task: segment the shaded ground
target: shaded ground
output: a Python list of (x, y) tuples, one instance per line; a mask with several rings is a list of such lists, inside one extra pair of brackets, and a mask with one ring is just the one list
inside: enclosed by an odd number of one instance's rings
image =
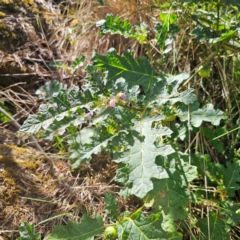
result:
[[(59, 159), (53, 155), (50, 156), (50, 161), (45, 158), (45, 156), (33, 149), (22, 148), (9, 144), (5, 145), (1, 143), (0, 146), (0, 224), (1, 228), (0, 233), (0, 239), (15, 239), (18, 235), (18, 228), (22, 221), (26, 221), (32, 224), (37, 225), (36, 230), (40, 232), (45, 236), (51, 231), (54, 225), (59, 224), (64, 224), (69, 220), (80, 221), (82, 214), (86, 213), (94, 215), (99, 213), (104, 217), (104, 204), (103, 199), (107, 192), (115, 192), (120, 189), (112, 180), (115, 171), (116, 165), (112, 164), (110, 157), (104, 154), (94, 157), (91, 166), (87, 166), (78, 171), (72, 173), (69, 166), (66, 161)], [(64, 215), (42, 224), (41, 221), (60, 215)], [(8, 135), (9, 142), (11, 133), (3, 133)], [(123, 199), (119, 201), (124, 205)], [(4, 131), (0, 130), (1, 136)], [(11, 134), (16, 138), (15, 134)]]

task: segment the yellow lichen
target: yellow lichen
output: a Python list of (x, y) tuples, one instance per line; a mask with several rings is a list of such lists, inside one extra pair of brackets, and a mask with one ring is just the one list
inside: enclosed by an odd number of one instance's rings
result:
[(9, 148), (14, 149), (14, 152), (16, 156), (20, 156), (28, 151), (29, 150), (25, 148), (21, 148), (14, 145), (10, 145)]
[(6, 4), (7, 5), (11, 3), (9, 0), (0, 0), (0, 4)]
[[(22, 194), (22, 187), (21, 187), (24, 174), (25, 170), (28, 175), (35, 172), (38, 167), (39, 161), (37, 155), (28, 150), (29, 149), (20, 148), (14, 145), (8, 146), (0, 145), (0, 169), (1, 167), (0, 176), (1, 188), (0, 195), (0, 199), (3, 199), (7, 203), (11, 203), (15, 202), (16, 197)], [(34, 180), (34, 174), (33, 177)]]
[(17, 5), (21, 4), (26, 6), (31, 5), (35, 4), (34, 3), (34, 0), (22, 0), (24, 1), (20, 0), (0, 0), (0, 4), (11, 5), (15, 5), (13, 4)]
[(24, 0), (24, 4), (27, 5), (33, 5), (34, 3), (34, 1), (32, 0)]
[[(4, 183), (0, 192), (0, 199), (3, 199), (6, 203), (10, 203), (14, 201), (17, 196), (21, 193), (20, 189), (18, 188), (16, 184), (16, 180), (12, 175), (11, 171), (10, 169), (12, 168), (6, 167), (3, 172), (0, 173), (0, 181)], [(5, 161), (10, 160), (8, 159), (4, 159)], [(0, 161), (2, 164), (2, 158)]]
[(7, 29), (7, 27), (5, 23), (1, 21), (0, 22), (0, 28), (3, 29)]
[(2, 18), (6, 17), (6, 14), (5, 13), (0, 11), (0, 18)]

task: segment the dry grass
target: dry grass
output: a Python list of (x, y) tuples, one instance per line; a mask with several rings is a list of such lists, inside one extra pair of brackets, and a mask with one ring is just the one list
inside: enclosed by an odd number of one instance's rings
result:
[[(23, 82), (20, 82), (15, 84), (14, 84), (4, 88), (0, 89), (0, 101), (4, 103), (5, 102), (9, 103), (8, 104), (8, 108), (12, 111), (10, 112), (16, 112), (16, 114), (12, 116), (16, 121), (17, 122), (21, 123), (22, 121), (22, 117), (26, 116), (30, 113), (34, 113), (39, 105), (36, 97), (31, 95), (29, 92), (22, 87), (27, 83)], [(12, 124), (11, 128), (16, 131), (19, 129), (13, 121)], [(9, 123), (5, 123), (3, 122), (0, 126), (1, 127), (5, 127), (9, 126)]]
[[(44, 235), (42, 236), (47, 236), (56, 224), (63, 225), (69, 220), (80, 222), (82, 215), (85, 214), (92, 216), (99, 214), (107, 221), (104, 209), (104, 203), (103, 199), (106, 194), (110, 192), (113, 194), (120, 189), (113, 181), (116, 165), (111, 163), (111, 158), (107, 155), (103, 153), (97, 156), (94, 156), (92, 164), (72, 173), (69, 166), (64, 160), (60, 160), (52, 155), (51, 158), (53, 166), (47, 161), (44, 156), (34, 150), (15, 147), (15, 146), (0, 145), (0, 184), (1, 192), (0, 197), (1, 201), (0, 208), (2, 213), (0, 216), (0, 227), (1, 225), (0, 235), (5, 239), (16, 239), (17, 234), (17, 230), (22, 221), (26, 221), (37, 226), (36, 229)], [(124, 201), (118, 197), (119, 204), (124, 206)]]
[[(56, 59), (69, 66), (76, 58), (83, 55), (87, 57), (85, 66), (88, 64), (94, 51), (96, 51), (100, 54), (106, 54), (107, 50), (113, 47), (121, 54), (127, 49), (131, 49), (138, 58), (143, 52), (142, 46), (137, 42), (133, 40), (125, 38), (121, 36), (113, 35), (100, 36), (96, 27), (96, 22), (105, 18), (106, 15), (110, 13), (121, 16), (123, 19), (128, 18), (133, 25), (141, 22), (145, 22), (151, 30), (156, 20), (156, 10), (150, 10), (149, 6), (151, 5), (153, 1), (144, 1), (132, 0), (128, 1), (112, 0), (104, 1), (104, 6), (100, 6), (96, 1), (83, 0), (78, 2), (69, 0), (67, 1), (63, 1), (58, 7), (57, 14), (50, 12), (48, 14), (40, 12), (40, 18), (44, 17), (48, 24), (50, 31), (44, 33), (50, 48), (54, 49), (57, 57)], [(64, 79), (69, 74), (65, 70), (61, 70), (60, 78)], [(72, 79), (80, 76), (82, 77), (86, 74), (81, 70), (79, 70)]]

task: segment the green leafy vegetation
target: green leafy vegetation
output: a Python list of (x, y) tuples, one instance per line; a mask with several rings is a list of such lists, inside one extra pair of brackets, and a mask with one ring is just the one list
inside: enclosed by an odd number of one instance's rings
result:
[(72, 239), (80, 239), (93, 240), (95, 235), (96, 236), (100, 236), (102, 234), (103, 222), (101, 217), (99, 216), (95, 216), (97, 217), (93, 219), (85, 215), (82, 217), (82, 221), (81, 223), (73, 222), (68, 222), (68, 224), (64, 227), (60, 226), (56, 226), (53, 231), (48, 237), (49, 240)]
[[(5, 113), (4, 115), (1, 111), (0, 114), (0, 122), (10, 122), (10, 119), (9, 118), (5, 116)], [(0, 107), (5, 111), (11, 116), (11, 113), (10, 113), (8, 108), (5, 106), (3, 102), (0, 102)]]
[[(233, 51), (239, 50), (239, 15), (223, 10), (221, 1), (214, 1), (208, 4), (203, 1), (199, 4), (189, 1), (185, 4), (172, 4), (169, 9), (174, 10), (180, 8), (186, 12), (185, 21), (191, 20), (193, 25), (188, 34), (197, 42), (201, 61), (194, 66), (194, 71), (182, 72), (175, 70), (163, 71), (164, 65), (159, 65), (167, 59), (173, 60), (171, 53), (175, 51), (172, 44), (182, 29), (182, 18), (174, 13), (161, 13), (154, 29), (148, 29), (145, 24), (131, 26), (130, 21), (117, 16), (109, 15), (97, 23), (101, 34), (117, 34), (139, 41), (149, 52), (152, 40), (157, 40), (158, 51), (155, 56), (150, 57), (142, 56), (136, 59), (133, 52), (127, 50), (121, 55), (113, 48), (109, 49), (106, 55), (95, 53), (86, 69), (88, 75), (80, 89), (78, 86), (67, 87), (57, 81), (48, 82), (35, 93), (46, 102), (39, 107), (39, 114), (29, 115), (20, 130), (26, 133), (33, 134), (41, 133), (44, 138), (51, 141), (55, 139), (68, 148), (73, 170), (91, 162), (93, 155), (100, 153), (104, 150), (112, 156), (112, 161), (118, 164), (114, 180), (122, 187), (119, 193), (125, 200), (134, 196), (141, 201), (141, 207), (127, 211), (121, 211), (115, 196), (109, 193), (104, 197), (107, 222), (99, 215), (92, 218), (84, 214), (81, 223), (68, 222), (66, 226), (56, 226), (47, 239), (91, 239), (101, 236), (105, 239), (183, 239), (187, 236), (192, 239), (237, 239), (236, 227), (240, 219), (238, 202), (240, 171), (239, 141), (236, 141), (225, 149), (225, 142), (220, 142), (222, 137), (228, 134), (227, 128), (232, 129), (234, 123), (239, 123), (239, 109), (232, 107), (236, 103), (229, 95), (226, 84), (227, 80), (222, 70), (219, 58), (223, 56), (229, 59), (229, 64), (232, 68), (231, 76), (235, 85), (234, 75), (238, 77), (239, 67)], [(214, 105), (208, 90), (217, 85), (221, 77), (225, 102), (224, 107)], [(203, 93), (197, 93), (193, 79), (198, 77), (197, 81), (208, 79), (213, 75), (217, 77), (212, 79), (211, 87), (203, 86)], [(82, 63), (85, 57), (80, 57), (73, 63), (73, 68)], [(235, 7), (228, 5), (229, 9), (235, 11)], [(235, 96), (240, 96), (237, 86)], [(216, 156), (221, 160), (217, 161), (212, 156)], [(239, 138), (235, 130), (234, 138)], [(228, 108), (228, 114), (224, 108)]]
[(126, 18), (124, 21), (121, 17), (117, 16), (116, 17), (111, 14), (110, 14), (105, 17), (107, 18), (96, 23), (97, 27), (100, 27), (100, 34), (104, 34), (108, 33), (115, 34), (120, 34), (127, 38), (129, 37), (137, 40), (142, 43), (146, 40), (147, 34), (148, 33), (146, 24), (142, 23), (139, 24), (141, 25), (137, 25), (132, 27), (130, 22)]
[(33, 225), (29, 225), (27, 222), (23, 222), (19, 228), (20, 236), (18, 239), (19, 240), (39, 240), (41, 238), (41, 234), (39, 233), (35, 233), (35, 227)]

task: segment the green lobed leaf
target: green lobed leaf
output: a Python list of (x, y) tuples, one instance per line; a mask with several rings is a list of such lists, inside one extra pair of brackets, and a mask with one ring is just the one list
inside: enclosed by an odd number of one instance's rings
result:
[(131, 217), (127, 217), (123, 219), (123, 221), (118, 224), (117, 223), (118, 234), (118, 238), (122, 240), (134, 240), (138, 239), (145, 240), (160, 240), (158, 239), (165, 240), (181, 240), (182, 238), (182, 234), (177, 232), (171, 233), (169, 233), (163, 230), (161, 226), (161, 215), (160, 213), (149, 215), (151, 216), (146, 217), (141, 213), (140, 212), (136, 212)]
[(213, 162), (208, 155), (203, 155), (200, 153), (195, 153), (195, 154), (191, 156), (192, 164), (197, 167), (198, 173), (200, 178), (201, 176), (202, 180), (206, 175), (208, 179), (208, 182), (215, 182), (219, 184), (221, 184), (222, 179), (223, 177), (221, 169), (221, 165)]
[(191, 35), (197, 38), (198, 41), (201, 42), (205, 40), (209, 41), (214, 37), (214, 33), (212, 31), (210, 27), (209, 27), (198, 25), (198, 26), (194, 28), (190, 34)]
[(82, 239), (87, 240), (93, 240), (95, 236), (99, 236), (102, 234), (103, 226), (103, 221), (99, 214), (98, 216), (97, 214), (96, 218), (91, 218), (86, 215), (83, 215), (81, 223), (73, 222), (68, 222), (67, 225), (63, 226), (55, 226), (52, 232), (47, 238), (47, 240), (78, 240)]
[(30, 225), (26, 222), (22, 222), (19, 228), (20, 237), (16, 240), (40, 240), (41, 238), (41, 234), (39, 233), (35, 233), (34, 225)]
[[(94, 86), (95, 88), (99, 89), (99, 91), (98, 95), (102, 95), (102, 94), (107, 92), (112, 88), (112, 84), (108, 82), (107, 77), (107, 71), (103, 72), (104, 73), (99, 72), (98, 67), (94, 65), (90, 64), (89, 64), (85, 70), (89, 75), (87, 78), (89, 82), (87, 85), (90, 87), (90, 86)], [(83, 88), (85, 88), (85, 85), (83, 85)]]
[(82, 66), (84, 61), (85, 61), (86, 57), (84, 56), (80, 56), (82, 57), (77, 58), (72, 62), (72, 66), (71, 66), (74, 72), (78, 67)]
[(199, 127), (202, 123), (204, 121), (210, 122), (214, 125), (219, 125), (221, 120), (224, 119), (225, 119), (224, 113), (220, 110), (215, 110), (213, 105), (212, 104), (208, 104), (203, 107), (202, 109), (200, 108), (199, 107), (199, 103), (195, 102), (194, 103), (190, 105), (190, 109), (188, 109), (188, 106), (184, 105), (179, 105), (177, 110), (177, 114), (178, 116), (183, 122), (188, 120), (188, 111), (190, 111), (190, 115), (191, 123), (194, 127)]
[[(169, 136), (172, 132), (169, 128), (161, 126), (157, 127), (152, 127), (152, 121), (158, 119), (154, 118), (144, 117), (138, 121), (135, 121), (132, 130), (133, 134), (135, 132), (140, 133), (139, 138), (133, 135), (134, 142), (129, 150), (119, 154), (118, 153), (114, 154), (114, 159), (116, 162), (120, 162), (124, 164), (124, 167), (121, 165), (117, 171), (116, 180), (123, 182), (124, 180), (124, 184), (131, 185), (131, 188), (128, 192), (142, 198), (153, 188), (153, 184), (150, 178), (157, 178), (159, 179), (168, 178), (168, 175), (162, 166), (157, 166), (155, 162), (155, 158), (159, 155), (166, 156), (174, 152), (174, 149), (169, 145), (162, 145), (156, 146), (155, 142), (159, 137), (164, 136)], [(125, 177), (122, 178), (123, 173)]]
[[(88, 137), (86, 134), (82, 139), (81, 137), (86, 131), (86, 130), (77, 135), (76, 142), (71, 145), (70, 150), (70, 156), (72, 164), (72, 168), (75, 169), (79, 167), (80, 167), (80, 165), (84, 163), (85, 164), (89, 163), (92, 157), (92, 154), (97, 154), (101, 152), (109, 143), (113, 138), (115, 136), (108, 137), (104, 140), (97, 142), (90, 138), (95, 135), (91, 135), (92, 133), (94, 134), (94, 132), (88, 131), (89, 133)], [(87, 146), (82, 145), (84, 144), (82, 143), (89, 140), (91, 142), (86, 143)], [(80, 141), (84, 140), (83, 141), (83, 142)]]
[(215, 138), (216, 138), (226, 132), (225, 128), (221, 128), (215, 129), (213, 130), (212, 128), (208, 127), (202, 127), (201, 130), (203, 134), (206, 138), (206, 139), (210, 140), (209, 143), (213, 145), (218, 152), (223, 152), (224, 150), (224, 146), (222, 142), (219, 139), (215, 140), (211, 140)]
[[(84, 116), (84, 114), (80, 115), (81, 114), (76, 113), (79, 107), (70, 107), (69, 105), (69, 109), (61, 110), (62, 109), (55, 110), (53, 109), (52, 104), (42, 104), (39, 109), (40, 113), (39, 115), (32, 114), (34, 115), (29, 115), (29, 116), (21, 127), (20, 131), (31, 134), (37, 134), (41, 129), (46, 130), (47, 130), (47, 139), (52, 140), (55, 134), (57, 134), (61, 133), (61, 136), (72, 123), (75, 127), (76, 126), (87, 121), (87, 120)], [(83, 105), (80, 107), (85, 108), (83, 107), (90, 108), (86, 105)]]
[[(40, 120), (38, 115), (32, 114), (33, 115), (29, 115), (27, 119), (25, 120), (23, 124), (20, 128), (20, 131), (27, 133), (33, 134), (37, 134), (42, 127), (42, 122)], [(51, 119), (48, 120), (50, 126), (51, 122), (52, 124), (52, 119)]]
[[(96, 154), (100, 152), (110, 144), (113, 140), (115, 138), (120, 134), (127, 133), (125, 132), (129, 129), (129, 125), (133, 125), (132, 120), (135, 118), (136, 114), (135, 112), (132, 112), (120, 106), (116, 106), (116, 107), (112, 109), (108, 107), (109, 108), (96, 109), (97, 116), (92, 119), (88, 124), (89, 126), (79, 130), (76, 134), (72, 135), (68, 141), (68, 144), (70, 144), (70, 157), (72, 160), (72, 168), (77, 168), (83, 163), (88, 163), (91, 159), (92, 154)], [(114, 124), (117, 124), (118, 130), (114, 135), (107, 134), (105, 131), (108, 125), (108, 121), (112, 115)], [(121, 145), (119, 141), (114, 145), (117, 147)], [(97, 128), (96, 125), (101, 125), (102, 128)]]
[(188, 104), (195, 102), (197, 99), (196, 95), (192, 92), (195, 90), (191, 89), (184, 90), (183, 92), (178, 92), (178, 89), (181, 84), (182, 83), (189, 78), (189, 74), (187, 73), (182, 73), (174, 76), (170, 75), (164, 75), (158, 76), (155, 86), (152, 90), (147, 93), (147, 98), (150, 101), (156, 102), (160, 106), (167, 103), (173, 106), (176, 102), (181, 102), (187, 105)]
[(226, 220), (226, 223), (230, 226), (237, 226), (239, 224), (240, 220), (240, 213), (238, 211), (240, 208), (240, 204), (238, 203), (233, 202), (233, 201), (226, 200), (222, 202), (220, 210), (221, 210), (221, 214), (225, 216)]
[(59, 91), (63, 89), (67, 89), (67, 85), (64, 85), (60, 82), (56, 80), (54, 80), (46, 83), (38, 89), (35, 93), (37, 96), (38, 94), (39, 99), (48, 100), (50, 100), (54, 95), (55, 94), (59, 93)]
[(198, 177), (197, 176), (197, 168), (194, 166), (188, 164), (188, 155), (184, 154), (174, 153), (165, 157), (158, 156), (156, 161), (158, 165), (163, 166), (167, 173), (170, 178), (164, 179), (153, 179), (153, 190), (149, 192), (145, 198), (146, 203), (152, 202), (152, 205), (155, 211), (162, 211), (163, 217), (163, 222), (162, 226), (165, 231), (175, 231), (174, 225), (174, 221), (177, 220), (186, 218), (187, 214), (186, 207), (187, 209), (189, 201), (195, 200), (195, 196), (191, 193), (187, 187), (189, 182)]
[(118, 204), (116, 202), (116, 197), (110, 193), (107, 193), (107, 194), (104, 199), (105, 204), (106, 202), (105, 211), (109, 212), (108, 213), (108, 217), (112, 219), (112, 220), (116, 220), (119, 215), (118, 208)]
[(207, 218), (207, 217), (200, 219), (198, 223), (201, 232), (199, 235), (200, 238), (198, 239), (203, 239), (203, 240), (207, 239), (216, 240), (231, 240), (230, 235), (227, 230), (228, 228), (225, 221), (219, 218), (217, 214), (213, 212), (209, 212), (209, 222)]
[[(161, 17), (163, 17), (167, 20), (162, 23), (156, 23), (156, 26), (155, 24), (154, 29), (156, 33), (155, 38), (157, 39), (158, 45), (161, 50), (163, 50), (166, 48), (168, 40), (170, 40), (176, 33), (180, 31), (180, 28), (172, 22), (174, 22), (175, 21), (173, 16), (177, 16), (174, 14), (170, 14), (170, 18), (168, 18), (169, 14), (163, 14), (165, 13), (161, 14)], [(165, 18), (167, 17), (168, 19)]]
[[(234, 158), (232, 162), (226, 162), (226, 167), (221, 164), (212, 162), (210, 158), (207, 156), (203, 156), (200, 154), (195, 154), (192, 158), (194, 165), (197, 166), (199, 175), (201, 175), (202, 179), (205, 175), (209, 178), (210, 181), (217, 183), (219, 188), (225, 190), (227, 194), (228, 197), (234, 197), (235, 195), (235, 191), (239, 190), (240, 188), (239, 182), (240, 176), (240, 162), (238, 159)], [(204, 169), (204, 165), (203, 161), (205, 161), (205, 167)]]
[(193, 89), (188, 89), (180, 93), (177, 92), (177, 93), (168, 94), (167, 91), (167, 89), (165, 93), (162, 93), (157, 96), (157, 100), (156, 100), (160, 106), (161, 105), (167, 103), (167, 102), (173, 106), (175, 103), (180, 102), (181, 102), (187, 105), (192, 103), (196, 101), (196, 95), (192, 93), (193, 91)]
[(172, 139), (176, 139), (178, 138), (182, 140), (182, 141), (186, 140), (188, 135), (187, 136), (188, 131), (188, 127), (186, 122), (180, 125), (179, 123), (175, 123), (172, 127), (173, 132), (172, 137)]
[(60, 89), (58, 93), (54, 93), (52, 97), (47, 104), (40, 105), (39, 110), (39, 114), (37, 115), (34, 114), (29, 116), (22, 126), (21, 125), (20, 131), (32, 134), (36, 134), (42, 129), (47, 131), (46, 133), (47, 139), (52, 140), (54, 135), (58, 134), (62, 135), (70, 125), (77, 126), (87, 121), (85, 115), (86, 109), (91, 110), (92, 106), (92, 102), (94, 91), (91, 87), (85, 86), (84, 94), (80, 93), (78, 88), (74, 87), (68, 90)]
[(113, 16), (112, 14), (108, 14), (105, 19), (101, 20), (96, 23), (96, 26), (100, 28), (100, 34), (104, 34), (108, 33), (115, 34), (119, 34), (125, 37), (126, 38), (131, 38), (139, 40), (140, 42), (144, 42), (146, 38), (148, 33), (147, 29), (147, 25), (144, 23), (139, 23), (141, 24), (132, 27), (128, 19), (123, 20), (120, 16)]
[(108, 70), (108, 81), (115, 82), (118, 78), (122, 77), (127, 81), (129, 89), (136, 85), (142, 85), (145, 92), (153, 87), (156, 80), (156, 72), (151, 66), (147, 58), (141, 56), (138, 60), (134, 60), (133, 53), (129, 51), (125, 51), (122, 57), (117, 55), (116, 49), (111, 48), (106, 55), (107, 56), (102, 56), (96, 53), (93, 57), (92, 60), (96, 66), (98, 66), (99, 70)]
[(229, 197), (234, 197), (235, 195), (235, 191), (240, 189), (239, 178), (240, 180), (240, 160), (234, 158), (232, 162), (227, 162), (226, 165), (226, 169), (223, 165), (222, 167), (223, 173), (223, 183), (227, 191)]

